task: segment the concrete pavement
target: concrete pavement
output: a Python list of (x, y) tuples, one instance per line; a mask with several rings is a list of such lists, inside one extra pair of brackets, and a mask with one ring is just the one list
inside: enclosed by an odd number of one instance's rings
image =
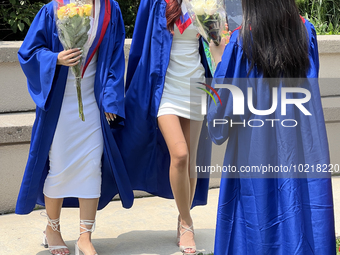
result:
[[(120, 201), (113, 201), (105, 208), (97, 213), (97, 225), (96, 230), (93, 235), (93, 242), (99, 255), (110, 255), (114, 254), (121, 255), (181, 255), (178, 248), (175, 243), (177, 211), (174, 201), (155, 197), (136, 198), (132, 208), (128, 210), (122, 208)], [(40, 215), (41, 210), (37, 210), (28, 215), (22, 216), (10, 214), (0, 216), (0, 255), (45, 255), (49, 254), (48, 250), (41, 246), (42, 232), (46, 225), (46, 219)], [(192, 214), (195, 225), (197, 249), (204, 254), (208, 254), (213, 251), (215, 230), (217, 205), (219, 189), (211, 189), (209, 192), (208, 205), (203, 207), (197, 207), (192, 210)], [(61, 230), (66, 243), (74, 255), (74, 245), (79, 233), (78, 223), (79, 219), (79, 209), (63, 209), (61, 219)], [(340, 198), (338, 195), (340, 191), (340, 177), (333, 177), (333, 192), (335, 209), (336, 227), (337, 232), (340, 236)]]
[[(96, 231), (93, 234), (93, 243), (99, 255), (134, 255), (139, 254), (180, 255), (182, 254), (176, 244), (177, 210), (174, 201), (157, 197), (136, 198), (133, 207), (127, 210), (122, 207), (120, 201), (114, 201), (102, 210), (97, 213)], [(48, 250), (41, 246), (42, 238), (42, 232), (46, 225), (46, 218), (40, 216), (40, 212), (45, 210), (37, 210), (28, 215), (21, 215), (9, 214), (0, 216), (0, 255), (45, 255), (49, 254)], [(195, 227), (197, 248), (205, 254), (208, 254), (213, 251), (216, 219), (216, 212), (219, 189), (210, 189), (209, 196), (208, 206), (194, 208), (192, 211)], [(72, 254), (74, 254), (74, 244), (78, 237), (79, 233), (79, 209), (62, 209), (61, 222), (61, 230), (64, 239)]]

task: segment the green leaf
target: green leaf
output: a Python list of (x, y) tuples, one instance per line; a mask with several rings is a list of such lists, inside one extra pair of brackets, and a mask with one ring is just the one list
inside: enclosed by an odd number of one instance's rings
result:
[(11, 27), (13, 32), (16, 33), (17, 33), (17, 24), (15, 21)]
[(24, 30), (24, 22), (23, 24), (20, 20), (18, 23), (18, 27), (21, 32)]
[(334, 28), (332, 23), (330, 23), (328, 27), (328, 31), (331, 32), (333, 32)]
[(17, 1), (15, 0), (9, 0), (9, 2), (13, 5), (15, 5)]
[(24, 18), (23, 20), (29, 27), (31, 25), (31, 21), (27, 18)]

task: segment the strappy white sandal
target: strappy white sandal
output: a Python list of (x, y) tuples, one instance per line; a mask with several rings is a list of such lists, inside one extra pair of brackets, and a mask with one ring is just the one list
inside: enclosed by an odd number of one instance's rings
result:
[(180, 225), (181, 223), (180, 219), (180, 215), (178, 215), (177, 231), (177, 235), (176, 242), (177, 246), (179, 247), (180, 239)]
[[(194, 246), (183, 246), (179, 244), (180, 250), (183, 254), (184, 255), (196, 255), (197, 253), (196, 249), (196, 245)], [(180, 233), (180, 237), (186, 233), (187, 232), (192, 232), (194, 235), (194, 232), (193, 225), (192, 225), (188, 228), (180, 224), (180, 228), (183, 229), (184, 229), (184, 231)], [(191, 251), (188, 251), (189, 250)]]
[[(85, 233), (89, 232), (93, 233), (95, 229), (95, 220), (80, 220), (80, 228), (84, 231), (80, 232), (80, 236), (81, 235)], [(80, 255), (80, 253), (84, 255), (86, 254), (81, 250), (80, 249), (78, 245), (78, 240), (75, 244), (75, 255)], [(86, 226), (92, 226), (91, 227), (89, 230)], [(86, 225), (85, 226), (84, 228), (82, 225)], [(94, 254), (97, 255), (99, 254)]]
[[(47, 232), (43, 231), (43, 240), (42, 245), (46, 248), (48, 248), (50, 253), (54, 255), (70, 255), (70, 252), (62, 254), (60, 253), (53, 253), (53, 251), (61, 249), (68, 249), (68, 247), (66, 246), (49, 246), (47, 238), (46, 233)], [(57, 232), (61, 233), (59, 229), (60, 223), (59, 225), (60, 220), (59, 218), (57, 219), (50, 219), (46, 212), (42, 212), (41, 215), (47, 218), (48, 222), (48, 224), (47, 225), (51, 227), (53, 231), (57, 231)]]

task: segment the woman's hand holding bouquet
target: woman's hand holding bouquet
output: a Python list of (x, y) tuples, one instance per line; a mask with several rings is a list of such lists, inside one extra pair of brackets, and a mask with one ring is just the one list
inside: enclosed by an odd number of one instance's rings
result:
[(59, 38), (64, 48), (64, 51), (60, 52), (58, 56), (58, 60), (57, 64), (63, 65), (71, 67), (71, 70), (75, 77), (75, 83), (77, 92), (79, 112), (79, 116), (82, 121), (85, 121), (81, 92), (81, 82), (86, 54), (82, 54), (88, 50), (89, 45), (89, 32), (91, 27), (90, 22), (91, 22), (92, 8), (93, 8), (91, 0), (75, 0), (68, 4), (63, 4), (56, 0), (55, 11), (57, 17), (56, 22)]

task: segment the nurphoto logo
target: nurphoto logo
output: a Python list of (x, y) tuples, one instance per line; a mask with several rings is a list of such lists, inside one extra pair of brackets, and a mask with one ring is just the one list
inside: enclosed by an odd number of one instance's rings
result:
[[(308, 116), (312, 115), (303, 104), (309, 102), (311, 98), (311, 94), (309, 90), (301, 87), (281, 87), (281, 92), (279, 95), (277, 87), (272, 87), (272, 106), (268, 109), (257, 109), (254, 107), (253, 96), (253, 87), (247, 87), (247, 106), (250, 113), (259, 116), (267, 116), (272, 114), (277, 110), (279, 99), (280, 99), (281, 116), (287, 116), (287, 105), (295, 105), (304, 115)], [(217, 107), (217, 103), (214, 96), (218, 98), (220, 104), (222, 105), (222, 101), (216, 89), (228, 89), (232, 96), (232, 103), (233, 115), (245, 115), (245, 96), (242, 90), (237, 86), (229, 84), (215, 84), (215, 89), (205, 83), (201, 83), (213, 92), (213, 94), (206, 89), (202, 88), (199, 88), (207, 93)], [(270, 118), (266, 119), (256, 119), (244, 120), (241, 122), (235, 122), (231, 119), (213, 119), (213, 127), (220, 125), (224, 125), (229, 124), (231, 128), (234, 125), (242, 125), (245, 127), (247, 123), (249, 127), (260, 127), (264, 126), (266, 122), (270, 123), (273, 128), (276, 122), (280, 122), (283, 127), (294, 127), (298, 125), (297, 120), (291, 119), (273, 119)], [(206, 94), (202, 94), (201, 101), (201, 115), (207, 115), (207, 98)], [(286, 96), (291, 93), (304, 95), (303, 97), (295, 98), (290, 98)], [(225, 106), (227, 102), (223, 102)]]

